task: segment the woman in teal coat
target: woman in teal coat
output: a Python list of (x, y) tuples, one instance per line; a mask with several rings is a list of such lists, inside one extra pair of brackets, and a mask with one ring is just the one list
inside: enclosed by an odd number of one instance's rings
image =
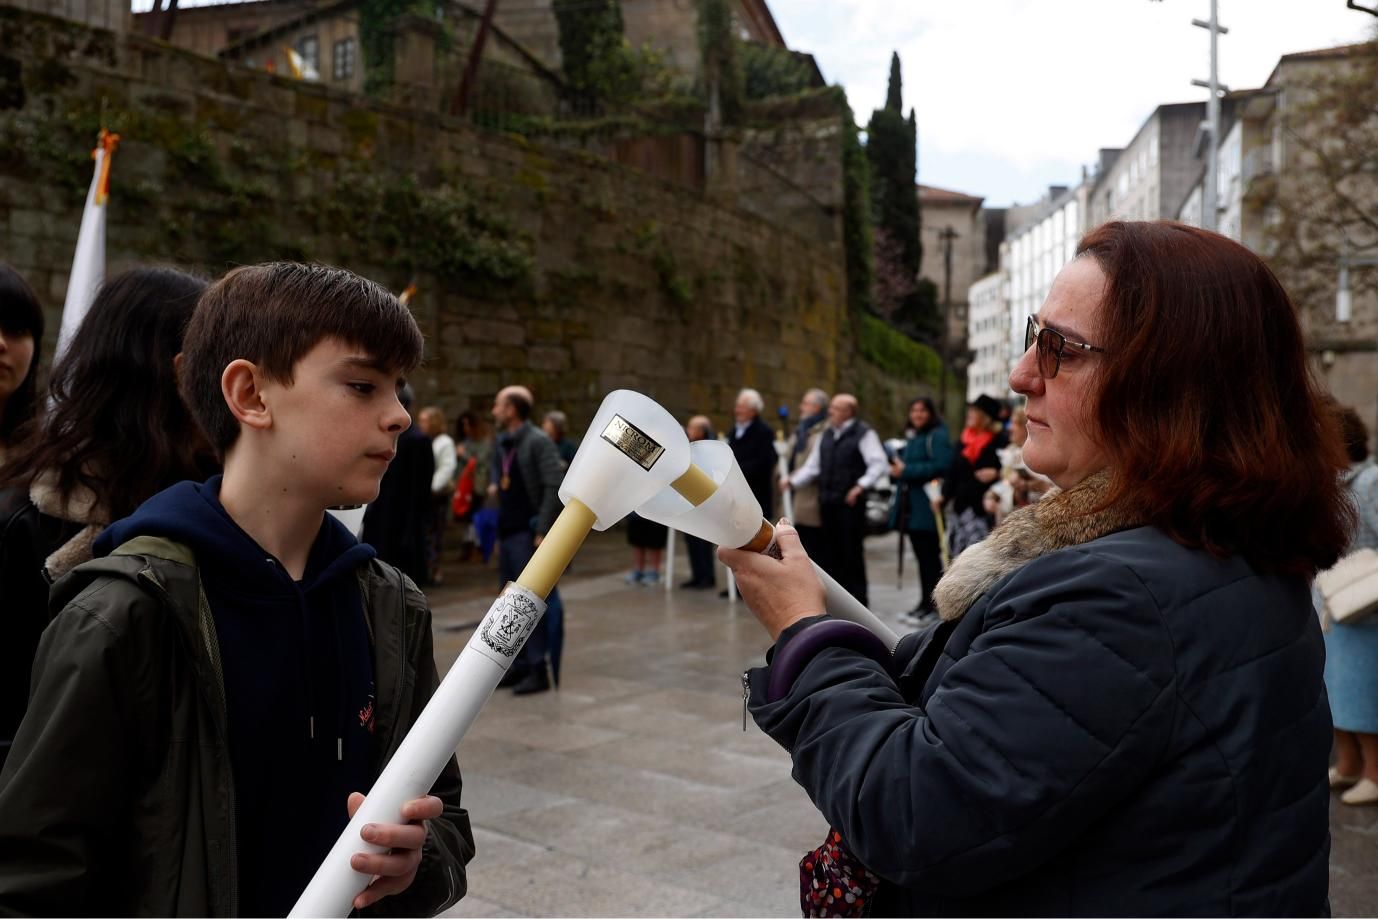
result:
[(891, 527), (904, 530), (908, 535), (919, 566), (921, 598), (914, 610), (900, 615), (901, 621), (916, 625), (933, 616), (932, 593), (942, 573), (939, 538), (935, 514), (922, 487), (929, 481), (944, 476), (952, 461), (953, 450), (947, 431), (930, 397), (918, 397), (911, 402), (908, 411), (909, 426), (916, 432), (907, 442), (902, 455), (891, 463), (891, 475), (898, 483), (890, 519)]

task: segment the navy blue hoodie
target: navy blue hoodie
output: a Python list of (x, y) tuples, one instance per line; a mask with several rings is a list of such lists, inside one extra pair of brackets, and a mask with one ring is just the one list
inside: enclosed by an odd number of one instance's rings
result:
[(302, 581), (294, 581), (281, 564), (237, 525), (218, 501), (221, 478), (217, 476), (200, 485), (185, 481), (151, 497), (130, 516), (109, 526), (95, 544), (95, 556), (103, 556), (138, 535), (172, 538), (193, 550), (217, 632), (228, 720), (228, 739), (234, 782), (241, 915), (285, 916), (347, 822), (346, 798), (351, 791), (367, 792), (376, 777), (373, 710), (374, 692), (372, 652), (356, 571), (376, 554), (327, 513), (311, 549)]

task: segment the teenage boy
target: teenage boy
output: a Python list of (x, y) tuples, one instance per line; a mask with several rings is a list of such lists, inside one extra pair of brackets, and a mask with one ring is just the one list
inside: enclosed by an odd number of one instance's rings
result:
[[(410, 420), (396, 394), (422, 355), (422, 337), (411, 315), (385, 290), (342, 269), (277, 263), (236, 269), (206, 291), (187, 330), (179, 375), (183, 398), (224, 459), (224, 474), (199, 485), (185, 481), (155, 496), (101, 534), (94, 559), (54, 584), (50, 605), (55, 612), (34, 664), (30, 707), (0, 778), (0, 914), (285, 915), (437, 686), (429, 611), (418, 589), (326, 513), (327, 506), (370, 502)], [(463, 897), (474, 844), (453, 756), (429, 795), (404, 805), (405, 824), (367, 824), (360, 835), (388, 852), (353, 856), (353, 867), (376, 878), (354, 903), (374, 914), (432, 915)]]

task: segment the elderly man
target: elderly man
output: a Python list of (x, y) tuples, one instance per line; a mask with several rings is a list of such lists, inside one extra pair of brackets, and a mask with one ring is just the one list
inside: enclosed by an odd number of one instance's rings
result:
[[(799, 408), (800, 420), (790, 440), (787, 455), (787, 472), (790, 476), (801, 467), (814, 450), (825, 428), (829, 398), (827, 392), (813, 387), (802, 396)], [(796, 489), (792, 488), (788, 475), (780, 480), (781, 491), (793, 491), (792, 507), (793, 517), (792, 522), (798, 531), (802, 545), (810, 557), (819, 557), (822, 551), (821, 522), (817, 482), (811, 482)]]
[(761, 396), (755, 389), (742, 389), (738, 395), (734, 407), (734, 426), (728, 440), (748, 485), (760, 504), (765, 518), (771, 518), (773, 510), (772, 476), (777, 460), (772, 429), (759, 418), (765, 405)]
[(851, 394), (839, 394), (832, 399), (828, 408), (828, 424), (803, 465), (789, 477), (791, 486), (796, 489), (814, 482), (818, 485), (819, 507), (822, 526), (821, 557), (814, 559), (863, 605), (869, 603), (864, 555), (865, 515), (864, 492), (888, 474), (887, 458), (877, 434), (857, 417), (859, 402)]

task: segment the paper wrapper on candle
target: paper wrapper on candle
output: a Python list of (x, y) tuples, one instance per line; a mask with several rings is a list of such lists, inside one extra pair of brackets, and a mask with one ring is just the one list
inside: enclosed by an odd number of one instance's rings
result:
[(349, 915), (354, 897), (367, 886), (371, 878), (354, 870), (349, 863), (351, 856), (360, 851), (384, 852), (384, 848), (363, 842), (359, 834), (366, 823), (403, 823), (399, 809), (406, 802), (428, 794), (444, 766), (547, 609), (543, 598), (518, 584), (510, 584), (492, 605), (467, 645), (405, 737), (388, 766), (375, 783), (290, 913), (294, 917), (336, 917)]

